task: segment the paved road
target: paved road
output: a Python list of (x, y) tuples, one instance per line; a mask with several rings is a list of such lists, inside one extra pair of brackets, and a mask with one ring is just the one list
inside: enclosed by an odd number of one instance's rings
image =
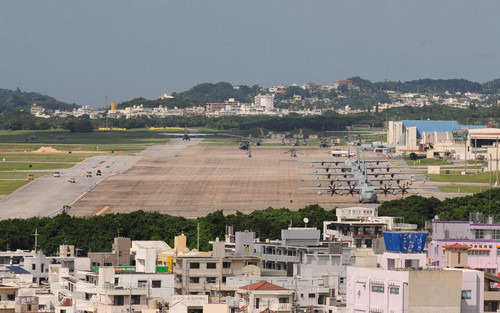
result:
[[(5, 197), (0, 200), (0, 219), (13, 218), (29, 218), (35, 216), (48, 216), (61, 210), (64, 205), (71, 205), (101, 182), (107, 178), (124, 172), (143, 157), (172, 157), (191, 144), (196, 144), (201, 140), (193, 140), (187, 143), (179, 139), (174, 139), (169, 144), (165, 145), (152, 146), (135, 156), (95, 156), (88, 159), (71, 168), (58, 170), (61, 173), (59, 178), (53, 177), (53, 174), (37, 178), (15, 192)], [(101, 170), (103, 176), (95, 176), (96, 170)], [(86, 177), (86, 171), (92, 171), (92, 177)], [(76, 183), (69, 183), (70, 177), (75, 177)]]

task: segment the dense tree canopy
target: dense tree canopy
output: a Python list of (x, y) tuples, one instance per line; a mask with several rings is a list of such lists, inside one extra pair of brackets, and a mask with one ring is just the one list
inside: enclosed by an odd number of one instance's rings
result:
[(29, 111), (31, 107), (34, 103), (48, 110), (72, 110), (78, 106), (75, 104), (70, 104), (56, 100), (54, 98), (37, 93), (31, 92), (23, 92), (18, 88), (14, 91), (4, 89), (0, 89), (0, 112), (3, 112), (17, 110), (22, 110)]
[[(66, 242), (83, 250), (82, 254), (92, 251), (109, 251), (114, 237), (118, 234), (136, 240), (164, 240), (172, 246), (174, 237), (182, 233), (188, 237), (188, 245), (192, 248), (196, 247), (197, 225), (200, 224), (200, 249), (206, 251), (210, 249), (208, 241), (224, 237), (226, 226), (234, 226), (235, 231), (252, 230), (261, 239), (281, 239), (281, 229), (285, 229), (290, 225), (300, 227), (304, 226), (303, 217), (309, 218), (308, 226), (321, 229), (324, 221), (336, 220), (335, 210), (326, 210), (317, 205), (310, 205), (297, 211), (292, 211), (286, 208), (258, 210), (248, 214), (239, 213), (224, 215), (222, 211), (213, 212), (204, 217), (190, 219), (152, 212), (137, 211), (127, 214), (123, 213), (81, 218), (63, 214), (50, 218), (10, 219), (0, 221), (0, 250), (11, 249), (32, 249), (34, 244), (33, 233), (37, 230), (40, 235), (38, 242), (41, 248), (49, 255), (55, 254), (60, 244)], [(405, 223), (414, 223), (422, 227), (426, 221), (438, 215), (441, 220), (468, 220), (470, 212), (478, 211), (488, 214), (500, 215), (500, 187), (474, 195), (449, 199), (441, 201), (433, 197), (429, 198), (414, 196), (383, 202), (378, 209), (380, 216), (399, 216), (404, 218)]]

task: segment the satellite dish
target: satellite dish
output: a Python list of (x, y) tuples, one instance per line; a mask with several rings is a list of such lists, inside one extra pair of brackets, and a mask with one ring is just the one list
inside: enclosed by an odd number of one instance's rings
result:
[(303, 220), (303, 221), (306, 225), (309, 221), (309, 220), (306, 216)]

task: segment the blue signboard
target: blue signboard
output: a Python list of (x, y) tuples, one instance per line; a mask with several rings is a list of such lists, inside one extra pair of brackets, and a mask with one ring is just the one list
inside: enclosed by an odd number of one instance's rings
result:
[(385, 242), (386, 250), (392, 252), (418, 253), (420, 253), (424, 251), (428, 233), (409, 232), (383, 232), (384, 242)]

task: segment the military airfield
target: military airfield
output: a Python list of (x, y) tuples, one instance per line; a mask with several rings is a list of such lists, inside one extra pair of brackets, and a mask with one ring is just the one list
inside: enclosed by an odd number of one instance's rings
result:
[[(87, 216), (106, 213), (131, 212), (136, 210), (155, 211), (165, 214), (193, 217), (202, 216), (220, 209), (226, 214), (239, 212), (248, 213), (268, 207), (298, 209), (311, 204), (318, 204), (328, 209), (355, 205), (358, 201), (358, 196), (324, 194), (320, 196), (313, 190), (301, 190), (300, 187), (315, 186), (299, 180), (307, 177), (305, 173), (312, 173), (307, 160), (333, 160), (329, 150), (315, 146), (304, 146), (296, 148), (297, 157), (290, 157), (290, 146), (271, 146), (251, 147), (251, 158), (246, 151), (240, 150), (233, 146), (216, 146), (199, 144), (200, 139), (193, 139), (189, 144), (177, 139), (159, 148), (165, 152), (140, 158), (127, 171), (104, 180), (73, 205), (69, 213), (76, 216)], [(379, 200), (394, 199), (402, 195), (391, 195), (386, 196), (381, 195)], [(366, 152), (363, 157), (376, 157), (375, 153)], [(175, 146), (177, 153), (168, 155), (168, 151)]]
[[(326, 209), (360, 205), (358, 194), (330, 195), (329, 190), (323, 190), (322, 195), (318, 195), (318, 190), (305, 190), (300, 188), (317, 186), (318, 182), (305, 182), (300, 179), (315, 179), (316, 175), (310, 161), (327, 160), (346, 160), (346, 157), (332, 157), (330, 148), (321, 148), (315, 145), (293, 147), (267, 141), (261, 146), (251, 145), (250, 152), (238, 149), (237, 145), (214, 143), (209, 139), (198, 139), (184, 140), (177, 138), (166, 143), (153, 145), (134, 155), (104, 155), (92, 156), (71, 168), (60, 170), (60, 178), (50, 174), (39, 177), (0, 200), (1, 218), (28, 218), (34, 216), (49, 216), (60, 213), (64, 209), (68, 214), (76, 216), (91, 216), (112, 213), (124, 213), (138, 210), (151, 211), (190, 218), (202, 216), (221, 209), (226, 215), (239, 211), (245, 213), (270, 207), (296, 210), (311, 204), (318, 204)], [(447, 196), (436, 188), (426, 189), (416, 189), (421, 196), (436, 196), (442, 199)], [(370, 151), (363, 151), (361, 159), (380, 159), (384, 165), (387, 158)], [(378, 192), (379, 201), (401, 198), (401, 192), (385, 194)], [(412, 169), (400, 168), (405, 165), (405, 161), (397, 160), (400, 166), (392, 166), (391, 171), (407, 171)], [(423, 175), (417, 173), (414, 187), (422, 184)], [(97, 170), (102, 171), (102, 176), (95, 176)], [(89, 171), (95, 174), (90, 177), (84, 175)], [(408, 190), (407, 196), (413, 194), (415, 190)], [(329, 182), (321, 182), (323, 187), (327, 187)], [(291, 149), (295, 150), (295, 158), (291, 154)], [(71, 178), (75, 178), (76, 183), (70, 183)], [(378, 204), (363, 204), (371, 207)], [(348, 147), (334, 147), (344, 149)]]

